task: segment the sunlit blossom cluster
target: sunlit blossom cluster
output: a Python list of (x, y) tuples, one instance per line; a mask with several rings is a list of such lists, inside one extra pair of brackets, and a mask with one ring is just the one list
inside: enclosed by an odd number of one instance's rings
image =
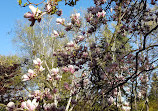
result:
[(59, 75), (59, 68), (52, 68), (51, 71), (51, 73), (47, 75), (47, 80), (51, 81), (56, 80), (60, 80), (62, 77), (62, 75)]
[(28, 73), (27, 73), (22, 76), (22, 81), (26, 81), (30, 80), (38, 75), (36, 74), (39, 73), (45, 70), (45, 68), (43, 68), (41, 64), (42, 64), (42, 63), (41, 59), (37, 58), (38, 59), (33, 60), (34, 66), (35, 64), (35, 69), (34, 70), (30, 69), (29, 68)]

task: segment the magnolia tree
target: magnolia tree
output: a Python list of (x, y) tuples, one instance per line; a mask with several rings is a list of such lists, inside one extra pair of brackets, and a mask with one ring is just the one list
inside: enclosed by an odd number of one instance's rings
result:
[[(9, 102), (7, 105), (7, 110), (27, 110), (31, 111), (38, 110), (64, 111), (79, 110), (105, 110), (110, 108), (114, 110), (137, 110), (137, 102), (142, 99), (146, 101), (146, 108), (148, 109), (148, 85), (152, 72), (158, 67), (155, 65), (157, 62), (157, 37), (156, 33), (158, 27), (157, 23), (158, 13), (157, 11), (156, 0), (147, 1), (135, 0), (134, 1), (128, 0), (94, 0), (95, 6), (88, 8), (83, 21), (80, 16), (80, 13), (75, 13), (70, 16), (70, 21), (63, 18), (57, 18), (56, 21), (57, 25), (63, 26), (67, 32), (75, 33), (71, 40), (59, 48), (54, 48), (55, 42), (52, 42), (51, 53), (51, 66), (47, 63), (45, 54), (40, 58), (36, 55), (31, 69), (28, 69), (28, 72), (22, 76), (22, 81), (25, 82), (32, 81), (36, 79), (45, 85), (29, 94), (28, 100), (24, 100), (20, 103)], [(44, 1), (38, 4), (32, 3), (28, 0), (23, 6), (29, 6), (31, 12), (24, 13), (24, 17), (30, 21), (32, 27), (36, 21), (40, 22), (43, 16), (47, 14), (56, 14), (61, 17), (62, 11), (57, 8), (58, 0), (48, 0), (45, 4), (45, 10), (41, 12), (39, 8), (36, 8), (32, 5), (38, 5), (44, 2)], [(57, 30), (53, 30), (51, 36), (52, 40), (55, 40), (61, 37), (66, 37)], [(70, 81), (63, 84), (63, 74), (69, 74)], [(65, 2), (73, 5), (78, 1), (73, 1)], [(21, 6), (23, 1), (19, 0)], [(87, 23), (84, 26), (84, 20)], [(113, 26), (109, 25), (113, 22)]]

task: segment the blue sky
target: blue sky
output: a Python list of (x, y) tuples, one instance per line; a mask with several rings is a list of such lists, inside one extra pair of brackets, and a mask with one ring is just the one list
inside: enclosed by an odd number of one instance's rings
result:
[[(23, 8), (18, 5), (17, 0), (3, 0), (1, 1), (1, 5), (0, 10), (1, 10), (0, 25), (0, 55), (13, 55), (17, 53), (17, 47), (15, 47), (12, 43), (12, 38), (14, 37), (13, 32), (16, 21), (19, 20), (24, 19), (23, 16), (26, 12), (30, 11), (28, 7)], [(63, 10), (63, 16), (69, 16), (74, 8), (80, 10), (82, 8), (86, 9), (88, 7), (92, 6), (93, 4), (92, 0), (79, 0), (79, 2), (77, 2), (77, 5), (73, 7), (71, 7), (67, 5), (65, 7), (64, 3), (59, 3), (59, 8)], [(39, 2), (42, 0), (31, 0), (36, 2), (40, 1)], [(27, 19), (26, 20), (27, 22)]]

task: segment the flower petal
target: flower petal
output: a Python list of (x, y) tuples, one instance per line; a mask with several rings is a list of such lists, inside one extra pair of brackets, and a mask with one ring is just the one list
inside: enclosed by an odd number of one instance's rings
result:
[(28, 12), (24, 14), (24, 18), (29, 18), (33, 17), (33, 14), (29, 12)]
[(30, 10), (31, 10), (34, 15), (37, 14), (37, 17), (40, 12), (41, 14), (41, 11), (33, 6), (34, 5), (29, 5)]

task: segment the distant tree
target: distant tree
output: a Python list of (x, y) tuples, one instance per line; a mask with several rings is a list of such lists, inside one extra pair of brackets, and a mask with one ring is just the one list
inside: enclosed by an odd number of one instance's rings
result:
[[(13, 100), (15, 99), (20, 100), (21, 96), (20, 91), (23, 90), (23, 86), (21, 82), (21, 67), (20, 58), (17, 56), (16, 55), (12, 56), (4, 56), (0, 55), (0, 103), (3, 104), (8, 103), (8, 101)], [(17, 93), (18, 91), (20, 93)], [(16, 92), (17, 94), (15, 95)]]

